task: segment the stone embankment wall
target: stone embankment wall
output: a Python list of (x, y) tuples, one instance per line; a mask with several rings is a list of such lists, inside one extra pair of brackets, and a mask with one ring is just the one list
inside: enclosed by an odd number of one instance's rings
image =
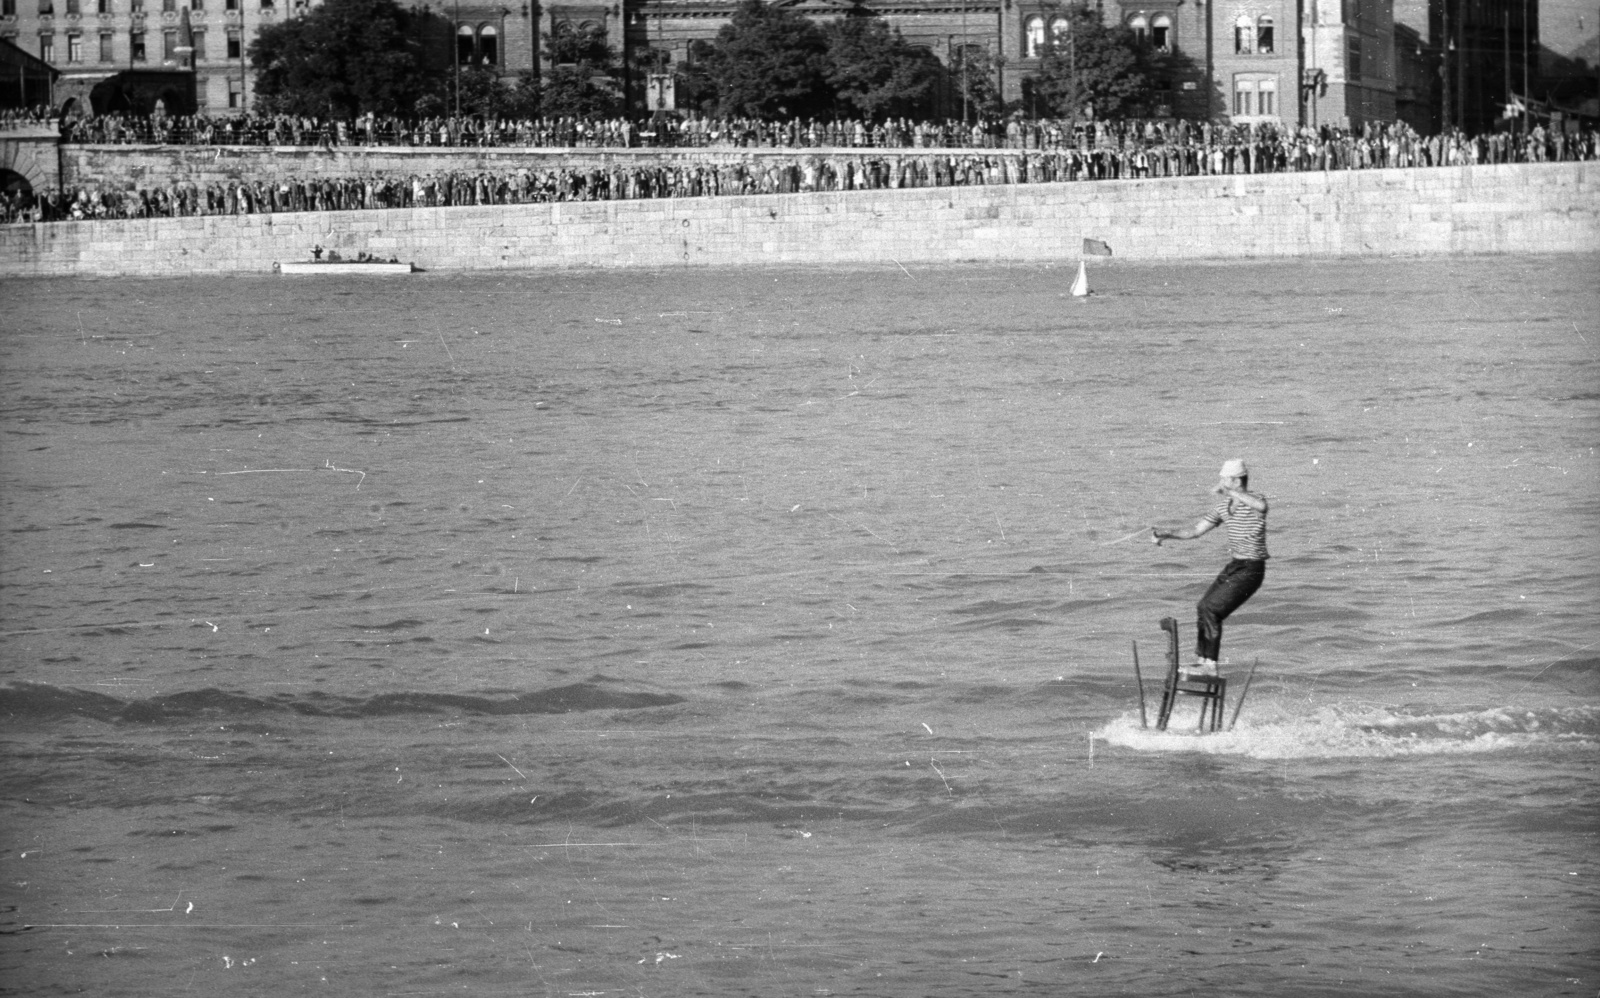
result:
[(521, 268), (933, 263), (964, 261), (1075, 261), (1086, 237), (1109, 243), (1117, 258), (1133, 261), (1474, 253), (1600, 252), (1600, 162), (1429, 168), (701, 198), (230, 216), (0, 226), (0, 275), (164, 275), (271, 271), (275, 262), (309, 259), (312, 244), (406, 260), (428, 270)]

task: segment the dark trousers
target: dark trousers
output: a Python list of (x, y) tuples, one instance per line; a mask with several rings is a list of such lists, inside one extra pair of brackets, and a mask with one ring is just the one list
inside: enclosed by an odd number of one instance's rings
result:
[(1199, 602), (1197, 616), (1197, 657), (1218, 661), (1222, 634), (1222, 622), (1234, 611), (1248, 600), (1261, 585), (1264, 579), (1265, 561), (1233, 559), (1226, 565)]

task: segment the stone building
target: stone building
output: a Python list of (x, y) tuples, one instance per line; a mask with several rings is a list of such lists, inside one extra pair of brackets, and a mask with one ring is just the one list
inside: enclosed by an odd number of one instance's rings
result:
[[(1396, 106), (1391, 0), (1093, 0), (1102, 17), (1128, 25), (1156, 54), (1157, 114), (1199, 120), (1353, 125), (1393, 119)], [(103, 80), (122, 70), (148, 68), (193, 69), (195, 104), (211, 114), (250, 107), (252, 83), (244, 52), (261, 27), (295, 15), (311, 0), (0, 0), (0, 35), (55, 66), (67, 77)], [(447, 22), (454, 36), (457, 64), (491, 69), (510, 82), (521, 72), (549, 70), (543, 39), (566, 27), (600, 29), (625, 66), (629, 93), (642, 105), (643, 83), (656, 52), (667, 52), (675, 66), (694, 61), (696, 41), (709, 42), (730, 18), (738, 0), (470, 0), (413, 5)], [(1050, 37), (1065, 29), (1065, 4), (1053, 0), (774, 0), (818, 21), (867, 12), (881, 17), (949, 66), (961, 50), (982, 51), (996, 68), (998, 91), (1025, 112), (1039, 112), (1029, 82)], [(959, 105), (942, 109), (959, 117)]]
[(1305, 41), (1307, 87), (1306, 122), (1312, 126), (1331, 125), (1359, 127), (1369, 122), (1395, 121), (1395, 72), (1393, 0), (1308, 0), (1302, 35)]
[[(1296, 37), (1301, 21), (1295, 0), (1102, 0), (1096, 5), (1105, 19), (1125, 23), (1157, 55), (1157, 115), (1203, 120), (1299, 122), (1301, 66)], [(877, 0), (775, 0), (819, 21), (864, 11), (884, 18), (913, 44), (924, 46), (948, 66), (963, 45), (983, 50), (997, 66), (998, 90), (1008, 102), (1017, 102), (1025, 112), (1036, 112), (1029, 83), (1051, 38), (1066, 30), (1065, 4), (1046, 0)], [(553, 30), (564, 17), (581, 16), (602, 27), (620, 23), (625, 50), (668, 50), (675, 64), (693, 60), (693, 42), (711, 39), (731, 15), (737, 0), (633, 0), (624, 7), (550, 7), (543, 30)]]

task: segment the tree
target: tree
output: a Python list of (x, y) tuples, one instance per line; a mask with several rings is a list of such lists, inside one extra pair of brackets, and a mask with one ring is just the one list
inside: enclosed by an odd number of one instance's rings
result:
[(808, 19), (783, 7), (756, 0), (744, 0), (716, 37), (706, 63), (706, 75), (716, 90), (718, 111), (725, 115), (777, 119), (822, 115), (833, 102), (826, 82), (828, 41), (821, 29)]
[(1099, 12), (1081, 1), (1066, 8), (1067, 30), (1050, 38), (1034, 82), (1034, 90), (1056, 116), (1073, 119), (1084, 117), (1117, 118), (1141, 111), (1150, 96), (1144, 53), (1132, 31), (1122, 24), (1106, 26)]
[(481, 66), (461, 66), (455, 75), (443, 75), (432, 91), (419, 99), (415, 105), (416, 113), (426, 116), (453, 115), (458, 104), (462, 115), (486, 118), (514, 118), (538, 116), (540, 103), (537, 84), (531, 71), (524, 70), (519, 76), (515, 85), (509, 85), (492, 69)]
[(941, 67), (929, 49), (912, 46), (881, 17), (846, 17), (825, 26), (828, 62), (826, 80), (833, 90), (837, 114), (877, 121), (886, 117), (920, 116), (928, 110)]
[(429, 24), (427, 15), (403, 10), (392, 0), (327, 0), (304, 15), (264, 26), (248, 50), (256, 75), (255, 90), (259, 108), (270, 112), (351, 117), (369, 111), (379, 114), (410, 113), (417, 99), (434, 88), (438, 73), (423, 55)]
[(617, 83), (618, 61), (600, 28), (578, 29), (564, 22), (547, 38), (546, 55), (552, 67), (542, 82), (539, 92), (540, 113), (552, 117), (603, 117), (615, 114), (621, 109), (622, 95)]
[(679, 63), (675, 69), (675, 93), (678, 110), (690, 110), (708, 114), (716, 113), (718, 102), (717, 86), (707, 69), (714, 47), (710, 41), (696, 40), (690, 43), (692, 56), (688, 61)]
[(1003, 113), (1004, 107), (998, 84), (999, 59), (985, 47), (968, 43), (953, 49), (947, 73), (954, 94), (952, 112), (959, 111), (965, 120), (987, 117), (996, 117)]

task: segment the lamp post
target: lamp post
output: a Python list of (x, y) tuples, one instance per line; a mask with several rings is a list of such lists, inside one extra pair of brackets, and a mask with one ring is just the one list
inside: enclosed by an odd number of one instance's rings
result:
[(455, 0), (453, 16), (453, 36), (452, 40), (454, 71), (454, 111), (455, 117), (460, 118), (460, 65), (461, 61), (460, 38), (459, 0)]
[(240, 109), (241, 115), (247, 115), (248, 111), (246, 51), (245, 8), (246, 0), (239, 0), (239, 49), (241, 77), (240, 96)]
[(1449, 15), (1449, 0), (1443, 0), (1441, 5), (1442, 17), (1442, 31), (1441, 60), (1439, 70), (1441, 81), (1441, 116), (1440, 127), (1442, 131), (1448, 128), (1453, 121), (1452, 94), (1452, 77), (1451, 54), (1454, 48)]
[(1525, 135), (1529, 129), (1529, 123), (1528, 119), (1529, 111), (1528, 103), (1531, 99), (1529, 81), (1529, 67), (1528, 30), (1529, 10), (1527, 0), (1523, 0), (1522, 7), (1521, 32), (1521, 51), (1523, 74), (1523, 130)]
[(966, 0), (963, 0), (961, 13), (962, 17), (961, 53), (962, 73), (961, 89), (962, 93), (962, 120), (964, 126), (968, 121), (968, 61), (970, 53), (968, 45), (967, 33), (968, 29)]

